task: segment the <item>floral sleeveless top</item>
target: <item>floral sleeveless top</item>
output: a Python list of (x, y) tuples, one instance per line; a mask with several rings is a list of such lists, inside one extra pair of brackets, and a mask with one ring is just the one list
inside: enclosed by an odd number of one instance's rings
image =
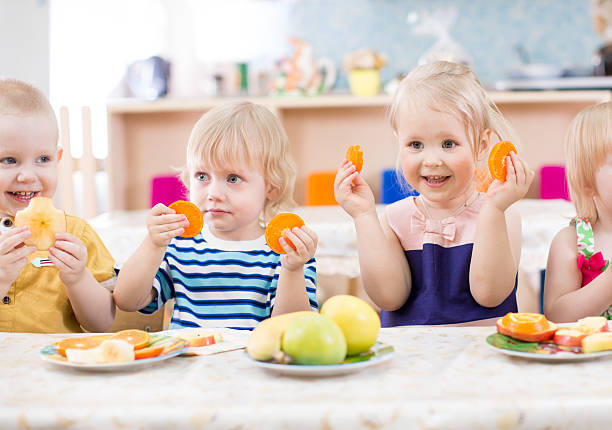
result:
[[(582, 274), (582, 288), (589, 283), (605, 270), (609, 267), (609, 260), (604, 260), (601, 251), (595, 252), (594, 239), (592, 228), (589, 221), (582, 218), (576, 218), (577, 248), (578, 253), (577, 262), (578, 268)], [(610, 320), (612, 319), (612, 305), (610, 305), (607, 310), (603, 312), (601, 316), (603, 316)]]

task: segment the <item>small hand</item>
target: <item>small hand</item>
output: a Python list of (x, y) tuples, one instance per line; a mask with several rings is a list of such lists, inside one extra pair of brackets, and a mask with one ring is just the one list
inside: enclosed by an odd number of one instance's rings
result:
[(345, 160), (340, 167), (335, 178), (334, 185), (334, 189), (335, 199), (339, 204), (351, 217), (355, 218), (365, 213), (375, 210), (375, 201), (374, 196), (370, 187), (361, 176), (352, 162)]
[(182, 214), (178, 214), (173, 210), (158, 202), (150, 211), (147, 217), (147, 228), (149, 233), (149, 237), (154, 244), (159, 247), (164, 247), (168, 245), (174, 237), (181, 235), (189, 224), (186, 216)]
[(502, 182), (496, 179), (489, 187), (486, 195), (491, 203), (500, 210), (504, 211), (511, 205), (524, 197), (527, 193), (535, 175), (534, 171), (530, 170), (526, 162), (518, 156), (515, 152), (511, 152), (506, 158), (506, 181)]
[(286, 237), (293, 243), (296, 249), (292, 248), (284, 237), (279, 238), (279, 242), (283, 248), (287, 253), (281, 257), (281, 263), (282, 267), (288, 270), (293, 271), (300, 269), (313, 257), (316, 251), (318, 240), (317, 234), (305, 225), (301, 227), (295, 227), (286, 233)]
[(21, 270), (28, 262), (27, 256), (31, 254), (37, 249), (31, 246), (24, 246), (23, 242), (31, 235), (30, 231), (25, 227), (13, 228), (6, 232), (0, 235), (0, 296), (4, 296), (8, 291), (11, 285), (17, 278)]
[(58, 269), (60, 278), (64, 284), (72, 284), (78, 281), (85, 272), (88, 258), (88, 252), (86, 247), (80, 239), (66, 232), (60, 232), (56, 234), (55, 245), (49, 249), (49, 259)]

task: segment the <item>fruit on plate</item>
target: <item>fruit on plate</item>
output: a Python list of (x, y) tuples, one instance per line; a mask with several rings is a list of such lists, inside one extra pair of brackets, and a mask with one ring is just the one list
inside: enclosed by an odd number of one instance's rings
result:
[(280, 244), (279, 240), (282, 236), (292, 248), (296, 249), (292, 242), (286, 237), (286, 233), (295, 227), (301, 227), (306, 223), (297, 215), (293, 213), (279, 213), (268, 222), (265, 231), (265, 239), (270, 248), (277, 254), (286, 254), (286, 252)]
[(506, 158), (512, 151), (517, 153), (515, 146), (509, 141), (501, 141), (494, 145), (489, 154), (488, 162), (489, 170), (493, 178), (497, 179), (505, 183), (507, 170), (506, 167)]
[(134, 349), (133, 345), (124, 340), (118, 339), (108, 339), (103, 341), (100, 345), (94, 348), (86, 349), (66, 349), (66, 356), (68, 361), (77, 363), (98, 364), (117, 363), (131, 361), (135, 359)]
[(182, 214), (186, 216), (190, 225), (185, 228), (181, 237), (188, 238), (194, 237), (200, 233), (204, 224), (202, 212), (195, 204), (184, 200), (179, 200), (170, 204), (169, 208), (173, 209), (178, 214)]
[(209, 330), (203, 331), (199, 331), (195, 330), (180, 334), (179, 337), (187, 342), (189, 347), (199, 347), (211, 345), (218, 343), (222, 341), (222, 337), (221, 333), (216, 332), (212, 332)]
[(348, 147), (346, 154), (346, 160), (351, 161), (355, 166), (358, 173), (360, 173), (362, 169), (363, 165), (363, 151), (360, 145), (352, 145)]
[(328, 299), (321, 308), (321, 314), (330, 318), (339, 326), (343, 333), (347, 344), (347, 356), (355, 355), (367, 350), (375, 344), (381, 325), (378, 313), (365, 301), (355, 296), (347, 295), (336, 295)]
[(153, 346), (142, 348), (143, 349), (134, 350), (134, 359), (136, 360), (156, 357), (160, 355), (164, 350), (165, 346), (163, 345), (153, 345)]
[(322, 365), (339, 364), (345, 359), (347, 348), (346, 341), (340, 328), (330, 317), (312, 312), (308, 315), (303, 315), (293, 319), (282, 336), (282, 350), (290, 357), (289, 361), (294, 364), (307, 365)]
[(82, 349), (82, 350), (94, 348), (98, 346), (105, 340), (109, 339), (113, 335), (98, 335), (96, 336), (78, 337), (74, 337), (63, 339), (55, 343), (57, 353), (65, 357), (66, 357), (66, 350), (69, 349)]
[(28, 206), (24, 209), (17, 212), (15, 216), (14, 223), (15, 227), (27, 226), (31, 234), (29, 238), (24, 241), (25, 245), (35, 247), (42, 252), (50, 249), (55, 243), (55, 239), (56, 233), (66, 231), (66, 220), (64, 212), (53, 207), (52, 199), (38, 196), (32, 198)]
[(292, 320), (298, 317), (313, 313), (309, 311), (298, 311), (268, 318), (260, 322), (251, 333), (248, 340), (247, 349), (249, 356), (255, 360), (262, 361), (270, 361), (282, 354), (281, 347), (281, 339), (283, 334)]
[(581, 346), (583, 338), (587, 336), (585, 332), (572, 328), (561, 328), (556, 331), (554, 335), (553, 342), (558, 345), (573, 347), (577, 346)]
[(122, 330), (111, 336), (111, 339), (115, 339), (123, 340), (134, 346), (133, 349), (140, 349), (145, 347), (150, 343), (151, 337), (149, 333), (143, 330), (135, 329), (128, 329), (126, 330)]
[(608, 331), (608, 327), (607, 318), (600, 316), (592, 316), (590, 317), (586, 317), (578, 320), (576, 325), (574, 328), (586, 334), (591, 334), (599, 332), (604, 332)]
[(557, 325), (547, 320), (542, 314), (534, 313), (524, 313), (519, 312), (515, 313), (509, 312), (503, 317), (497, 320), (497, 329), (499, 333), (516, 339), (528, 342), (536, 342), (552, 340), (557, 329)]
[(612, 350), (612, 332), (601, 332), (597, 333), (594, 333), (587, 336), (582, 339), (582, 349), (584, 353), (589, 353), (603, 351)]

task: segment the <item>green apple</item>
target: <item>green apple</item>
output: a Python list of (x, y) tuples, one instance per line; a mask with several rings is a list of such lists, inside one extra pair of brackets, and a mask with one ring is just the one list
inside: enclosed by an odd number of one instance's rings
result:
[(355, 355), (367, 350), (375, 344), (379, 331), (381, 325), (378, 313), (365, 301), (355, 296), (347, 295), (337, 295), (330, 298), (324, 303), (321, 309), (321, 314), (326, 316), (335, 321), (342, 331), (347, 343), (347, 356)]
[(346, 355), (346, 341), (342, 332), (336, 323), (332, 320), (320, 314), (312, 313), (309, 315), (301, 316), (293, 320), (283, 334), (282, 339), (282, 350), (292, 358), (292, 363), (308, 365), (316, 365), (337, 364), (343, 361)]

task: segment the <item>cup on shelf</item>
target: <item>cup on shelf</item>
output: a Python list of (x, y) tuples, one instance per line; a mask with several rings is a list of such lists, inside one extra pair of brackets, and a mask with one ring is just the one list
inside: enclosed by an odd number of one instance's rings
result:
[(356, 96), (374, 96), (379, 93), (381, 84), (380, 77), (380, 73), (378, 69), (355, 69), (349, 71), (349, 84), (352, 94)]

